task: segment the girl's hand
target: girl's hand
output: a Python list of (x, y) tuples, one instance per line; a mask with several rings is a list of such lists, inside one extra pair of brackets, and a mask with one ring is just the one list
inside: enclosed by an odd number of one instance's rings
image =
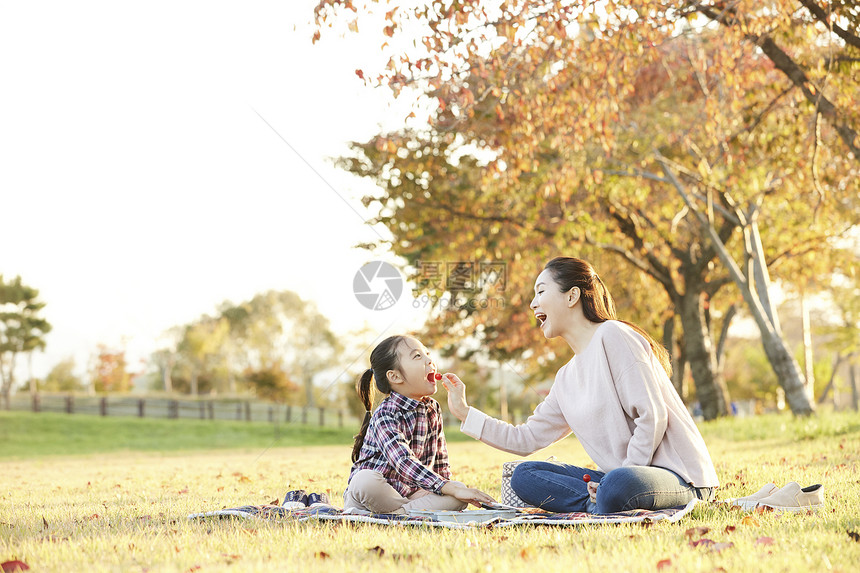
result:
[(462, 422), (466, 419), (469, 410), (469, 406), (466, 400), (464, 383), (454, 374), (450, 373), (443, 374), (442, 383), (448, 393), (448, 403), (449, 409), (454, 416)]
[(447, 481), (440, 491), (445, 495), (449, 495), (461, 501), (473, 504), (480, 507), (482, 503), (496, 503), (492, 497), (480, 490), (467, 487), (462, 482)]
[(596, 493), (600, 482), (590, 481), (587, 484), (587, 488), (589, 495), (591, 503), (596, 503)]

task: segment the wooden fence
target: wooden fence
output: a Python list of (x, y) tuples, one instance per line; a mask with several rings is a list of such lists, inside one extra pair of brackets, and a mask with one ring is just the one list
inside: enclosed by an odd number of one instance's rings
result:
[(346, 424), (357, 426), (360, 422), (343, 410), (276, 404), (247, 400), (204, 400), (122, 396), (91, 396), (44, 394), (17, 394), (10, 400), (10, 409), (22, 411), (99, 415), (104, 416), (126, 416), (174, 419), (230, 420), (278, 423), (282, 422), (343, 428)]

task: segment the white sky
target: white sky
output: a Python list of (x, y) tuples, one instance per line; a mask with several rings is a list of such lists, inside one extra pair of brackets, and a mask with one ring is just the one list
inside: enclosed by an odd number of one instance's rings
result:
[[(336, 170), (328, 159), (346, 152), (345, 141), (368, 139), (383, 126), (399, 128), (409, 109), (391, 109), (387, 91), (365, 87), (353, 70), (380, 68), (384, 63), (378, 34), (326, 35), (312, 46), (310, 21), (316, 0), (290, 0), (286, 2), (4, 2), (0, 8), (0, 273), (7, 279), (20, 274), (26, 284), (40, 289), (46, 316), (53, 326), (45, 354), (35, 354), (33, 374), (42, 377), (58, 361), (73, 354), (82, 373), (98, 342), (126, 348), (132, 367), (158, 346), (161, 333), (211, 311), (226, 298), (237, 303), (267, 289), (289, 289), (315, 302), (341, 335), (368, 322), (377, 330), (414, 328), (419, 322), (408, 288), (394, 309), (373, 312), (359, 305), (352, 293), (352, 277), (362, 264), (375, 258), (396, 262), (391, 255), (352, 249), (355, 243), (375, 239), (375, 232), (362, 221), (360, 197), (371, 190), (370, 184)], [(309, 164), (311, 168), (257, 116), (259, 112)]]

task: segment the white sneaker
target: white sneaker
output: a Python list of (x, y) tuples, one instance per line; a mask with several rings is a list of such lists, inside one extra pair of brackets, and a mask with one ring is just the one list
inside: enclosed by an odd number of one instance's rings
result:
[(822, 493), (823, 485), (817, 484), (803, 488), (796, 482), (789, 482), (788, 484), (773, 494), (760, 500), (757, 505), (784, 511), (797, 512), (816, 511), (824, 507)]
[(755, 493), (749, 496), (730, 500), (731, 505), (736, 505), (745, 510), (750, 510), (754, 509), (761, 499), (767, 498), (780, 490), (774, 483), (768, 483)]

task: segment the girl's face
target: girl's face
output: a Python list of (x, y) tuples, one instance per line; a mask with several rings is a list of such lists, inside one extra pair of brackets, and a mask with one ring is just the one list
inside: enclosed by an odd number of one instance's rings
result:
[(428, 374), (436, 372), (436, 367), (424, 345), (414, 338), (410, 338), (400, 344), (398, 348), (398, 354), (400, 366), (399, 371), (389, 371), (389, 380), (391, 389), (409, 398), (418, 399), (435, 394), (437, 390), (437, 382), (428, 380)]
[(570, 315), (570, 296), (579, 297), (579, 289), (575, 287), (567, 293), (561, 293), (559, 286), (548, 269), (544, 269), (537, 278), (534, 289), (535, 296), (529, 305), (539, 322), (539, 327), (547, 339), (561, 335)]

